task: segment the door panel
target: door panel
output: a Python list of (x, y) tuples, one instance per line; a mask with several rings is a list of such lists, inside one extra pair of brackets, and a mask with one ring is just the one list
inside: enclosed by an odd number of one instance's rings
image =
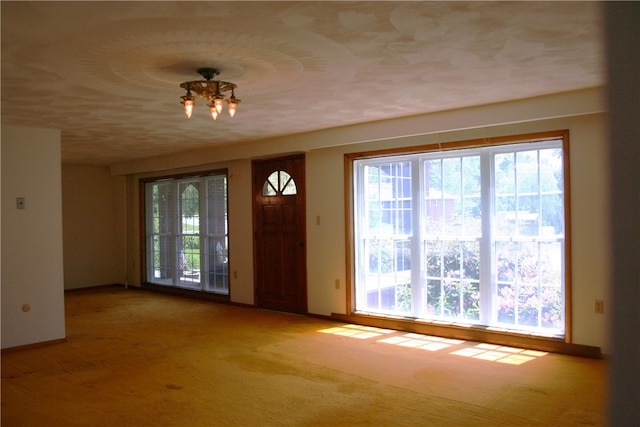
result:
[(306, 248), (304, 155), (290, 157), (257, 161), (253, 162), (253, 182), (254, 204), (253, 208), (254, 224), (255, 290), (257, 307), (299, 313), (307, 313), (306, 270)]

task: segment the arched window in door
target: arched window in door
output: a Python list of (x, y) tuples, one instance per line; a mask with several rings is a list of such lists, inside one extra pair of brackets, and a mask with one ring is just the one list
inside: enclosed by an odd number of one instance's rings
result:
[(288, 172), (280, 170), (279, 171), (275, 171), (268, 177), (263, 186), (262, 196), (292, 195), (297, 195), (297, 190), (295, 182)]

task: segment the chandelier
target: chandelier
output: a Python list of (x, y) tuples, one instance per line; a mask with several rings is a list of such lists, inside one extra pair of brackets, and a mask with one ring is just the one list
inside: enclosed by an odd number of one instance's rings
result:
[[(228, 102), (228, 111), (230, 116), (234, 117), (240, 100), (235, 97), (234, 90), (238, 87), (233, 83), (224, 81), (212, 80), (216, 74), (220, 74), (218, 70), (214, 68), (201, 68), (196, 71), (206, 80), (197, 80), (180, 83), (180, 87), (187, 91), (186, 95), (181, 97), (181, 103), (184, 107), (187, 118), (190, 118), (195, 104), (195, 98), (192, 94), (192, 92), (210, 103), (206, 104), (209, 107), (211, 116), (214, 121), (217, 120), (218, 116), (223, 110), (223, 101)], [(225, 93), (231, 91), (231, 96), (225, 99)]]

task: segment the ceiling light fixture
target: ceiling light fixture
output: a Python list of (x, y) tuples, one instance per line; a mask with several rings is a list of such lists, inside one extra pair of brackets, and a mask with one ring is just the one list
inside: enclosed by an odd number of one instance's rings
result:
[[(210, 113), (213, 120), (217, 120), (218, 116), (223, 111), (223, 101), (228, 102), (228, 111), (230, 116), (234, 117), (240, 100), (235, 97), (234, 91), (237, 87), (234, 83), (223, 81), (211, 80), (220, 72), (214, 68), (201, 68), (196, 71), (206, 80), (199, 80), (184, 82), (179, 86), (187, 91), (186, 95), (181, 97), (186, 116), (190, 119), (195, 103), (195, 98), (192, 94), (192, 91), (198, 96), (208, 101), (207, 105), (210, 109)], [(225, 99), (225, 93), (231, 91), (230, 97)]]

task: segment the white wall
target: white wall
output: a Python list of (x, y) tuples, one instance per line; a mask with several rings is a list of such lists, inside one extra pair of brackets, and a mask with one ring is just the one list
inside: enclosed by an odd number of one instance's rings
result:
[[(252, 201), (252, 185), (251, 162), (247, 159), (228, 162), (229, 184), (228, 192), (229, 202), (229, 232), (230, 240), (229, 244), (230, 272), (230, 296), (232, 301), (244, 304), (254, 304), (254, 289), (253, 285), (254, 279), (252, 242), (253, 237), (251, 199)], [(248, 247), (247, 242), (252, 243)]]
[[(2, 194), (2, 248), (1, 289), (2, 349), (41, 342), (63, 339), (65, 334), (63, 274), (60, 138), (60, 131), (2, 126)], [(21, 210), (16, 208), (16, 197), (25, 197), (27, 209)]]
[(125, 208), (124, 187), (125, 177), (112, 177), (109, 168), (88, 166), (62, 165), (62, 195), (64, 250), (64, 288), (70, 289), (126, 282)]
[[(313, 314), (346, 313), (345, 211), (344, 188), (344, 154), (369, 150), (568, 129), (570, 133), (572, 256), (572, 284), (573, 330), (572, 343), (599, 346), (606, 352), (608, 346), (606, 329), (608, 316), (607, 304), (609, 266), (607, 240), (607, 185), (605, 119), (601, 89), (593, 89), (492, 105), (332, 129), (250, 143), (143, 160), (112, 166), (114, 175), (128, 175), (130, 189), (128, 206), (132, 209), (127, 222), (130, 235), (138, 235), (139, 220), (135, 206), (138, 201), (136, 182), (140, 177), (224, 167), (228, 167), (230, 172), (229, 204), (231, 270), (231, 301), (249, 303), (253, 301), (251, 210), (251, 159), (294, 152), (306, 152), (308, 287), (308, 309)], [(129, 265), (134, 265), (139, 255), (139, 245), (133, 240), (128, 249)], [(605, 315), (594, 314), (593, 299), (605, 299)], [(139, 274), (131, 284), (139, 284)]]

